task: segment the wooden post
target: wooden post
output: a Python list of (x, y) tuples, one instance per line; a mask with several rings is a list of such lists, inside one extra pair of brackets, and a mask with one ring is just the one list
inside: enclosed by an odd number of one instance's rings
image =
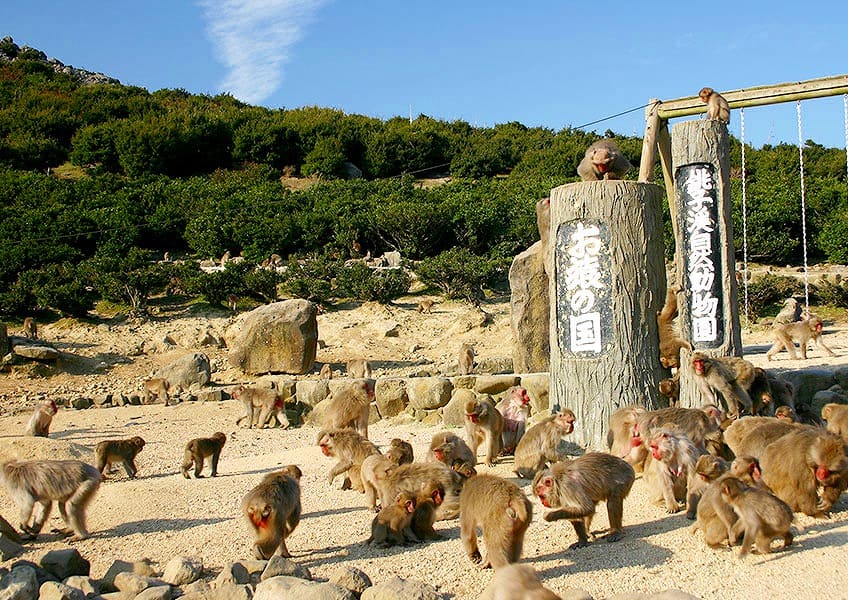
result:
[(550, 282), (551, 405), (553, 409), (570, 408), (577, 419), (573, 442), (592, 449), (606, 449), (606, 435), (610, 414), (621, 406), (637, 404), (651, 410), (661, 405), (657, 384), (665, 376), (660, 364), (656, 315), (663, 305), (665, 292), (661, 203), (661, 189), (654, 184), (612, 180), (568, 184), (553, 189), (551, 195), (551, 235), (553, 258), (553, 275)]
[[(679, 318), (683, 337), (691, 343), (694, 349), (710, 356), (740, 356), (742, 347), (738, 310), (729, 177), (729, 141), (726, 123), (716, 120), (692, 120), (674, 125), (672, 132), (672, 159), (674, 171), (678, 224), (676, 229), (677, 265), (682, 291), (679, 306)], [(694, 382), (689, 351), (681, 351), (680, 388), (680, 407), (700, 407), (704, 402)]]

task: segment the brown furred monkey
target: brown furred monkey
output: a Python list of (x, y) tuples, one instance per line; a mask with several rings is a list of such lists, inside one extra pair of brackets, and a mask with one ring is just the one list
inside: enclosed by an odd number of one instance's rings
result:
[(795, 423), (799, 421), (798, 416), (792, 407), (784, 405), (782, 406), (778, 406), (775, 410), (775, 418), (776, 418), (789, 423)]
[(797, 359), (794, 342), (798, 340), (801, 359), (807, 360), (807, 344), (811, 339), (830, 356), (836, 356), (824, 342), (822, 336), (823, 322), (818, 316), (810, 315), (805, 319), (792, 323), (776, 326), (773, 330), (776, 341), (766, 355), (769, 360), (782, 349), (786, 349), (792, 361)]
[(372, 370), (369, 362), (363, 358), (355, 358), (348, 361), (346, 367), (347, 376), (351, 378), (360, 379), (372, 379)]
[(589, 181), (619, 179), (633, 166), (623, 155), (621, 151), (613, 141), (608, 139), (602, 139), (593, 143), (586, 151), (584, 157), (579, 164), (577, 170), (579, 175), (583, 181)]
[(753, 365), (744, 360), (733, 357), (710, 357), (700, 352), (694, 352), (691, 358), (691, 362), (694, 372), (694, 378), (707, 402), (717, 404), (714, 390), (720, 393), (727, 405), (728, 411), (728, 417), (733, 418), (741, 414), (739, 410), (744, 409), (749, 415), (752, 411), (752, 402), (746, 390), (750, 385), (748, 378), (753, 379)]
[(299, 524), (301, 513), (301, 500), (300, 479), (302, 475), (300, 468), (295, 465), (288, 465), (282, 469), (265, 475), (259, 484), (249, 491), (244, 497), (241, 505), (243, 513), (254, 530), (255, 540), (253, 549), (255, 558), (261, 560), (269, 560), (274, 553), (290, 559), (291, 555), (286, 545), (286, 539)]
[(552, 463), (564, 459), (557, 448), (562, 437), (573, 432), (575, 420), (573, 412), (568, 409), (563, 409), (560, 413), (547, 417), (529, 429), (519, 442), (515, 452), (513, 472), (520, 477), (526, 479), (533, 479), (536, 473), (546, 467), (548, 463)]
[(474, 364), (474, 359), (476, 355), (474, 348), (469, 344), (463, 343), (459, 350), (457, 359), (458, 361), (458, 371), (460, 375), (468, 375), (472, 372)]
[(423, 486), (416, 497), (416, 504), (411, 524), (412, 532), (421, 540), (436, 539), (440, 539), (442, 536), (436, 532), (433, 525), (436, 519), (436, 511), (443, 501), (445, 495), (444, 490), (438, 483), (429, 482), (431, 484)]
[(724, 441), (736, 456), (748, 455), (760, 458), (763, 454), (766, 447), (779, 438), (793, 431), (807, 427), (803, 425), (787, 422), (786, 420), (769, 417), (750, 416), (737, 419), (724, 432)]
[(833, 403), (828, 403), (822, 407), (821, 413), (822, 419), (827, 422), (826, 430), (842, 437), (846, 444), (848, 444), (848, 405)]
[[(484, 568), (492, 568), (497, 569), (510, 563), (518, 562), (522, 552), (524, 536), (532, 518), (532, 505), (523, 492), (516, 484), (495, 475), (481, 474), (467, 480), (460, 497), (460, 534), (464, 549), (470, 560)], [(482, 529), (487, 555), (485, 562), (478, 548), (476, 529), (479, 525)]]
[(684, 434), (699, 448), (704, 447), (708, 453), (718, 456), (729, 458), (722, 436), (721, 428), (724, 416), (721, 410), (713, 404), (708, 404), (698, 408), (671, 407), (652, 411), (645, 411), (641, 409), (637, 415), (636, 434), (640, 436), (643, 444), (647, 447), (650, 442), (653, 431), (660, 427), (665, 427)]
[(726, 99), (710, 87), (704, 87), (699, 92), (699, 96), (702, 102), (707, 103), (707, 115), (710, 120), (719, 120), (725, 123), (729, 123), (730, 117), (730, 112), (729, 105)]
[[(71, 536), (70, 541), (82, 540), (89, 536), (86, 526), (86, 509), (100, 485), (101, 475), (94, 466), (75, 460), (10, 461), (0, 467), (0, 482), (4, 483), (10, 495), (20, 510), (20, 528), (23, 533), (22, 539), (36, 539), (51, 511), (53, 501), (56, 501), (61, 516), (67, 526), (63, 533)], [(34, 521), (29, 522), (31, 515)]]
[(496, 409), (500, 412), (504, 420), (504, 426), (502, 437), (502, 454), (514, 454), (515, 449), (525, 432), (526, 422), (530, 414), (530, 398), (526, 389), (520, 386), (512, 386), (506, 392), (503, 399), (496, 405)]
[(49, 431), (53, 416), (58, 413), (58, 408), (56, 404), (53, 400), (43, 400), (37, 406), (29, 421), (24, 434), (28, 436), (44, 437), (48, 437)]
[(170, 384), (168, 380), (163, 378), (152, 378), (145, 381), (143, 385), (144, 400), (144, 404), (151, 404), (155, 401), (162, 401), (167, 407), (169, 403), (169, 394)]
[(458, 514), (460, 493), (467, 478), (446, 465), (435, 463), (413, 463), (401, 465), (389, 470), (385, 480), (380, 481), (380, 473), (378, 473), (378, 487), (381, 491), (381, 503), (388, 504), (400, 491), (408, 491), (418, 498), (422, 494), (432, 493), (436, 489), (440, 490), (440, 495), (436, 504), (435, 520), (445, 520), (453, 518)]
[(618, 409), (611, 414), (607, 433), (607, 444), (610, 451), (613, 455), (623, 459), (635, 468), (635, 472), (642, 472), (648, 453), (646, 442), (650, 435), (643, 439), (640, 433), (640, 420), (645, 422), (649, 413), (644, 408), (636, 406), (626, 406)]
[(553, 509), (543, 517), (547, 521), (570, 519), (579, 540), (571, 545), (572, 549), (586, 546), (597, 502), (606, 501), (610, 528), (605, 538), (607, 542), (614, 542), (622, 538), (623, 502), (629, 493), (635, 479), (635, 472), (632, 466), (620, 458), (602, 452), (590, 452), (572, 460), (564, 460), (537, 474), (533, 482), (533, 492), (545, 507)]
[[(360, 469), (360, 476), (366, 499), (366, 504), (370, 510), (377, 512), (383, 507), (383, 499), (388, 495), (385, 488), (385, 483), (388, 478), (389, 472), (398, 465), (387, 457), (381, 454), (372, 454), (363, 459)], [(379, 507), (377, 500), (380, 500)]]
[(413, 517), (416, 507), (416, 498), (408, 492), (401, 492), (396, 495), (394, 502), (382, 508), (372, 521), (370, 537), (366, 540), (366, 544), (384, 548), (394, 545), (405, 545), (410, 542), (416, 543), (421, 541), (413, 532), (411, 528)]
[(205, 458), (211, 456), (211, 476), (216, 478), (219, 458), (223, 447), (226, 442), (226, 435), (221, 432), (217, 432), (208, 438), (196, 438), (188, 442), (185, 449), (183, 462), (181, 466), (181, 470), (183, 477), (190, 480), (189, 471), (194, 465), (194, 472), (195, 478), (203, 478), (202, 472)]
[(414, 454), (412, 445), (408, 442), (399, 438), (393, 438), (390, 442), (390, 446), (385, 455), (396, 465), (412, 463), (414, 460)]
[(289, 422), (285, 412), (285, 397), (276, 390), (269, 388), (248, 387), (240, 384), (231, 394), (232, 398), (241, 401), (246, 413), (236, 420), (236, 425), (248, 428), (262, 428), (273, 426), (273, 417), (277, 420), (283, 429), (289, 427)]
[(329, 363), (324, 363), (319, 373), (319, 379), (327, 380), (332, 379), (332, 370)]
[[(791, 531), (791, 524), (794, 517), (792, 509), (784, 502), (770, 492), (758, 488), (748, 487), (738, 479), (731, 477), (721, 481), (722, 499), (731, 506), (738, 517), (744, 532), (744, 537), (739, 553), (740, 559), (747, 554), (755, 541), (758, 552), (766, 554), (771, 552), (771, 541), (776, 538), (783, 538), (785, 549), (793, 542), (793, 535)], [(733, 535), (728, 525), (728, 536)]]
[(25, 338), (36, 340), (34, 339), (38, 339), (37, 324), (33, 317), (26, 317), (23, 322), (23, 334)]
[(374, 384), (372, 380), (361, 378), (349, 382), (344, 385), (338, 387), (327, 401), (328, 407), (324, 413), (322, 420), (322, 429), (342, 429), (347, 427), (355, 429), (363, 438), (368, 438), (368, 424), (370, 412), (370, 404), (374, 399)]
[(488, 586), (479, 600), (560, 600), (560, 596), (543, 586), (533, 568), (528, 565), (517, 563), (512, 563), (497, 570)]
[(465, 429), (468, 443), (476, 462), (477, 450), (480, 444), (485, 442), (486, 453), (485, 462), (486, 466), (493, 466), (496, 459), (500, 454), (502, 449), (502, 434), (504, 426), (504, 421), (500, 412), (490, 402), (479, 400), (468, 400), (465, 405)]
[(121, 462), (128, 477), (131, 479), (135, 478), (137, 473), (137, 468), (134, 461), (137, 454), (142, 450), (145, 445), (145, 440), (138, 436), (127, 439), (121, 439), (105, 440), (98, 443), (95, 449), (96, 467), (101, 474), (105, 476), (105, 469), (114, 463)]
[(417, 307), (417, 312), (423, 314), (431, 314), (432, 308), (436, 304), (434, 300), (430, 299), (425, 299), (418, 302)]
[(338, 474), (347, 473), (342, 485), (341, 490), (353, 489), (364, 492), (361, 476), (361, 469), (363, 461), (369, 456), (381, 453), (377, 447), (365, 437), (350, 429), (329, 429), (320, 431), (317, 438), (317, 443), (325, 456), (335, 457), (338, 461), (327, 475), (330, 485)]
[(428, 462), (440, 462), (451, 467), (456, 459), (473, 467), (476, 463), (476, 456), (466, 442), (461, 438), (453, 433), (445, 431), (435, 434), (432, 439), (427, 459)]
[(648, 483), (654, 488), (658, 500), (664, 503), (666, 512), (673, 513), (680, 511), (678, 500), (685, 500), (687, 508), (686, 517), (694, 520), (697, 502), (693, 494), (697, 487), (696, 462), (703, 452), (684, 434), (662, 427), (653, 431), (650, 440), (651, 459), (645, 470)]
[(676, 333), (673, 321), (677, 313), (678, 307), (677, 294), (680, 288), (670, 287), (667, 291), (666, 300), (662, 310), (657, 314), (657, 319), (659, 339), (660, 361), (664, 368), (670, 369), (679, 367), (679, 353), (681, 348), (692, 350), (691, 344)]
[(674, 407), (678, 405), (680, 391), (679, 370), (672, 377), (661, 379), (658, 385), (658, 389), (661, 394), (669, 399), (670, 406)]

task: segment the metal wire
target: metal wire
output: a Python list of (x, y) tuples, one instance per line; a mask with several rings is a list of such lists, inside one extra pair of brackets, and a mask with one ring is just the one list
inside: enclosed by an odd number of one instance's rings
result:
[(807, 246), (806, 221), (805, 179), (804, 174), (803, 148), (804, 144), (802, 132), (802, 123), (801, 100), (796, 101), (797, 113), (798, 135), (799, 160), (800, 174), (801, 202), (802, 236), (804, 276), (805, 300), (805, 307), (809, 312), (809, 286), (808, 269)]

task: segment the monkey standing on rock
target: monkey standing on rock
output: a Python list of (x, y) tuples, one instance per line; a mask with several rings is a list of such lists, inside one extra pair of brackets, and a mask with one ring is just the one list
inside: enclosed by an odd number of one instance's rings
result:
[(631, 163), (625, 158), (616, 144), (607, 138), (595, 142), (587, 149), (584, 157), (578, 166), (578, 173), (583, 181), (589, 181), (619, 179), (632, 167)]

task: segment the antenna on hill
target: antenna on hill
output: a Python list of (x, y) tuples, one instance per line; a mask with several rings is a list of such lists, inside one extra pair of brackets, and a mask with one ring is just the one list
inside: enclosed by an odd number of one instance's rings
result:
[(409, 109), (409, 123), (411, 124), (413, 123), (412, 110), (412, 105), (410, 102)]

